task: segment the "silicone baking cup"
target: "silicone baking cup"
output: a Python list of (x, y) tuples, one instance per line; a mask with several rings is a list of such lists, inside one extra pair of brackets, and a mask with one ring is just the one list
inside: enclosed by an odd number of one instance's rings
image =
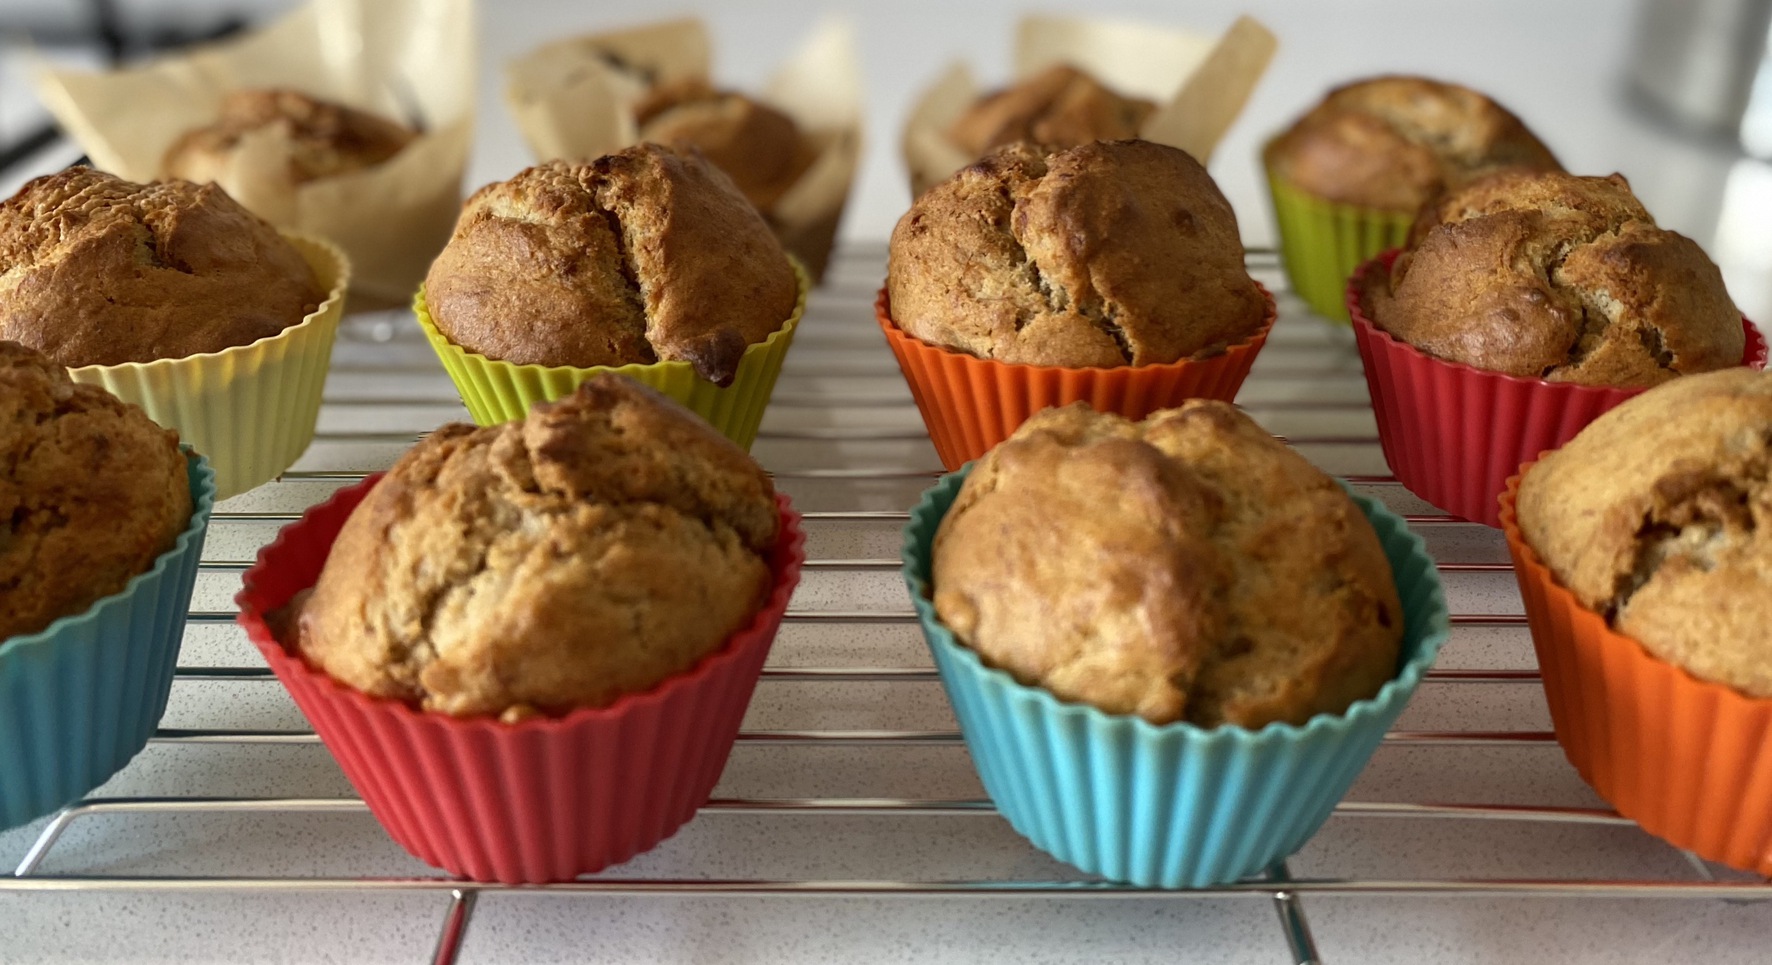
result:
[(772, 556), (773, 590), (752, 623), (690, 669), (607, 706), (508, 724), (492, 718), (456, 718), (360, 693), (308, 664), (274, 638), (264, 617), (316, 582), (332, 543), (351, 512), (380, 478), (379, 474), (339, 492), (284, 529), (244, 575), (239, 620), (384, 829), (396, 842), (422, 861), (468, 879), (516, 884), (567, 880), (622, 862), (657, 845), (694, 816), (718, 781), (804, 562), (804, 532), (786, 497), (777, 495), (782, 533)]
[(1356, 702), (1342, 715), (1318, 715), (1302, 726), (1274, 723), (1255, 731), (1229, 726), (1207, 729), (1184, 723), (1157, 726), (1130, 715), (1110, 715), (1086, 705), (1066, 702), (986, 665), (941, 623), (928, 596), (932, 537), (967, 475), (965, 470), (942, 478), (915, 507), (905, 533), (903, 573), (927, 641), (983, 785), (1003, 816), (1038, 848), (1085, 871), (1143, 887), (1206, 887), (1256, 874), (1299, 849), (1329, 817), (1420, 683), (1449, 634), (1449, 616), (1436, 569), (1420, 538), (1374, 500), (1354, 497), (1375, 527), (1395, 574), (1407, 621), (1398, 674), (1372, 698)]
[(39, 632), (0, 641), (0, 830), (20, 825), (74, 802), (109, 779), (145, 747), (166, 707), (205, 536), (216, 495), (215, 475), (206, 459), (187, 451), (187, 473), (193, 504), (192, 518), (171, 549), (159, 556), (149, 570), (131, 579), (120, 592), (104, 597), (80, 614), (62, 617)]
[(314, 312), (277, 335), (217, 352), (151, 362), (85, 366), (68, 370), (74, 381), (101, 385), (120, 398), (143, 408), (158, 424), (178, 430), (181, 440), (206, 456), (214, 467), (218, 500), (248, 491), (277, 477), (300, 457), (313, 438), (335, 336), (341, 319), (350, 278), (349, 262), (337, 247), (321, 239), (285, 234), (311, 267), (328, 296)]
[(581, 368), (566, 366), (521, 365), (492, 359), (457, 346), (437, 329), (428, 311), (423, 286), (415, 295), (413, 307), (417, 320), (477, 425), (487, 426), (524, 418), (534, 403), (560, 399), (597, 374), (611, 371), (649, 386), (678, 401), (748, 451), (754, 440), (805, 308), (810, 281), (803, 267), (791, 258), (798, 286), (797, 302), (789, 318), (765, 340), (748, 346), (731, 385), (723, 388), (698, 376), (689, 363), (678, 361)]
[(1584, 781), (1614, 808), (1652, 834), (1707, 859), (1763, 875), (1772, 875), (1772, 720), (1772, 699), (1752, 699), (1725, 685), (1703, 680), (1649, 653), (1637, 640), (1613, 630), (1602, 616), (1586, 608), (1555, 577), (1523, 537), (1516, 518), (1517, 487), (1532, 464), (1507, 481), (1499, 515), (1523, 597), (1557, 741)]
[[(1500, 526), (1497, 500), (1508, 478), (1524, 462), (1566, 443), (1591, 421), (1645, 389), (1596, 387), (1512, 376), (1437, 359), (1382, 331), (1364, 313), (1360, 298), (1369, 272), (1388, 270), (1400, 252), (1393, 249), (1359, 267), (1343, 289), (1352, 318), (1384, 456), (1398, 482), (1414, 494), (1452, 515), (1493, 527)], [(1765, 368), (1768, 343), (1746, 318), (1741, 321), (1747, 338), (1742, 365)]]
[(1348, 324), (1350, 317), (1344, 297), (1348, 277), (1364, 262), (1386, 250), (1404, 245), (1416, 212), (1396, 212), (1328, 201), (1314, 196), (1289, 183), (1267, 163), (1266, 172), (1275, 211), (1282, 264), (1294, 291), (1313, 311), (1336, 323)]
[(1259, 330), (1248, 339), (1210, 357), (1153, 365), (1083, 368), (1014, 364), (978, 357), (928, 343), (904, 332), (891, 318), (888, 292), (882, 287), (876, 302), (876, 319), (900, 367), (945, 469), (956, 470), (1006, 439), (1036, 411), (1083, 400), (1099, 411), (1116, 413), (1135, 420), (1195, 397), (1233, 402), (1276, 320), (1273, 295), (1260, 285), (1267, 312)]

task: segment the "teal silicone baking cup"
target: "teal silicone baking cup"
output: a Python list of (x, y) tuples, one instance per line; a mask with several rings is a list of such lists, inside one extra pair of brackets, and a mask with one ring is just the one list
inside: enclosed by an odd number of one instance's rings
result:
[(1003, 816), (1036, 847), (1086, 872), (1145, 887), (1186, 888), (1220, 884), (1255, 875), (1298, 850), (1330, 816), (1430, 668), (1451, 629), (1442, 586), (1422, 540), (1379, 503), (1356, 495), (1355, 500), (1374, 525), (1393, 569), (1407, 621), (1397, 675), (1372, 698), (1357, 702), (1341, 715), (1320, 714), (1301, 726), (1274, 723), (1254, 731), (1232, 726), (1207, 729), (1185, 723), (1155, 725), (1132, 715), (1111, 715), (1086, 705), (1063, 702), (1044, 689), (1021, 684), (1004, 671), (988, 667), (938, 620), (928, 595), (932, 538), (971, 466), (943, 477), (914, 508), (905, 532), (903, 572), (925, 636), (985, 789)]
[(173, 546), (119, 592), (101, 599), (82, 613), (58, 619), (39, 632), (0, 641), (0, 830), (20, 825), (74, 802), (109, 779), (145, 747), (166, 707), (216, 489), (215, 476), (208, 460), (187, 450), (187, 472), (193, 503), (192, 518)]

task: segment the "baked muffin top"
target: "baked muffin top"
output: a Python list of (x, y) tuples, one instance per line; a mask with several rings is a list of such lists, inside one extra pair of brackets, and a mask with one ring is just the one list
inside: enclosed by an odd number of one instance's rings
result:
[(62, 616), (80, 613), (102, 598), (121, 591), (131, 578), (150, 569), (160, 555), (171, 549), (188, 524), (193, 510), (185, 455), (179, 450), (177, 433), (157, 426), (140, 408), (124, 403), (99, 386), (72, 383), (64, 366), (16, 342), (0, 341), (0, 640), (40, 631)]
[(1681, 375), (1740, 365), (1745, 348), (1741, 317), (1725, 289), (1720, 272), (1693, 240), (1658, 227), (1621, 176), (1580, 177), (1559, 172), (1513, 170), (1494, 173), (1448, 193), (1423, 210), (1412, 229), (1412, 246), (1399, 257), (1387, 276), (1376, 276), (1367, 294), (1371, 320), (1393, 335), (1436, 357), (1510, 375), (1605, 386), (1642, 387)]
[(1409, 213), (1442, 191), (1503, 166), (1561, 170), (1556, 158), (1518, 118), (1484, 95), (1461, 86), (1414, 76), (1385, 76), (1355, 82), (1334, 90), (1267, 148), (1269, 166), (1293, 185), (1328, 201)]
[(1559, 580), (1586, 607), (1607, 617), (1615, 628), (1641, 642), (1655, 656), (1756, 698), (1772, 697), (1772, 374), (1736, 368), (1674, 380), (1632, 399), (1595, 420), (1569, 443), (1541, 459), (1521, 480), (1517, 509), (1521, 533)]
[(689, 362), (702, 377), (723, 386), (731, 383), (746, 346), (764, 340), (788, 319), (798, 298), (796, 273), (767, 225), (726, 176), (694, 151), (680, 154), (656, 144), (640, 144), (586, 163), (551, 161), (479, 190), (466, 202), (451, 239), (428, 271), (425, 296), (433, 322), (455, 345), (510, 363), (582, 367), (679, 360)]
[(1193, 400), (1137, 423), (1078, 404), (1039, 412), (975, 466), (936, 534), (933, 550), (933, 603), (942, 621), (986, 662), (1062, 698), (1159, 723), (1234, 724), (1255, 729), (1275, 720), (1299, 724), (1318, 713), (1341, 713), (1354, 701), (1371, 696), (1395, 674), (1405, 619), (1387, 559), (1371, 524), (1339, 485), (1227, 403)]
[(34, 179), (0, 205), (0, 338), (22, 342), (68, 367), (144, 362), (213, 352), (276, 335), (315, 311), (327, 295), (302, 255), (269, 224), (247, 211), (216, 185), (171, 181), (136, 184), (87, 167), (75, 167)]
[(218, 118), (212, 124), (186, 132), (168, 149), (161, 166), (166, 176), (202, 183), (212, 181), (230, 163), (244, 136), (271, 128), (287, 140), (287, 180), (297, 185), (378, 165), (394, 156), (417, 136), (411, 129), (372, 113), (284, 89), (242, 89), (224, 97)]
[(783, 112), (737, 92), (715, 89), (701, 78), (690, 78), (654, 87), (636, 109), (640, 140), (666, 145), (680, 151), (695, 148), (732, 179), (742, 193), (759, 211), (768, 213), (787, 190), (803, 175), (815, 157), (794, 120)]
[(298, 605), (296, 644), (311, 662), (341, 682), (372, 695), (406, 700), (452, 716), (500, 715), (508, 719), (607, 704), (688, 669), (752, 620), (772, 586), (769, 558), (777, 541), (779, 518), (769, 477), (740, 449), (677, 404), (638, 384), (605, 372), (558, 402), (536, 405), (525, 420), (482, 429), (454, 423), (428, 436), (401, 458), (352, 514), (339, 534), (311, 596)]
[(1032, 142), (1052, 151), (1092, 142), (1136, 138), (1143, 123), (1157, 107), (1149, 100), (1121, 95), (1078, 68), (1057, 63), (1006, 88), (983, 95), (948, 126), (948, 138), (974, 158), (1014, 142)]
[(1180, 149), (1145, 141), (1094, 142), (1048, 155), (1027, 144), (1007, 147), (962, 170), (918, 199), (896, 225), (891, 238), (888, 283), (892, 317), (904, 332), (930, 343), (1004, 362), (1081, 367), (1168, 363), (1215, 351), (1254, 335), (1266, 319), (1266, 300), (1246, 270), (1234, 211), (1202, 166)]

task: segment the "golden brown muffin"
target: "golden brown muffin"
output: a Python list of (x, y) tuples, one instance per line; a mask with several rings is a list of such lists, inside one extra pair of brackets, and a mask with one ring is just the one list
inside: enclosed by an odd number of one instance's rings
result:
[(410, 129), (377, 115), (284, 89), (248, 89), (231, 92), (222, 102), (219, 117), (212, 124), (186, 132), (168, 150), (161, 165), (165, 176), (205, 184), (233, 165), (245, 135), (273, 130), (287, 145), (286, 178), (294, 186), (371, 167), (392, 158), (418, 135)]
[(272, 226), (248, 212), (217, 186), (174, 181), (138, 185), (90, 168), (76, 167), (34, 179), (0, 205), (0, 338), (22, 342), (68, 367), (143, 362), (213, 352), (278, 334), (316, 310), (326, 295), (306, 261)]
[(1093, 142), (1136, 138), (1144, 121), (1155, 111), (1157, 105), (1145, 99), (1120, 95), (1083, 71), (1066, 64), (1055, 64), (1008, 87), (982, 96), (947, 128), (948, 138), (974, 158), (1015, 142), (1031, 142), (1053, 151)]
[(636, 110), (640, 140), (666, 145), (678, 150), (699, 149), (707, 159), (733, 179), (738, 188), (759, 211), (767, 214), (790, 187), (803, 175), (816, 156), (791, 116), (737, 92), (717, 90), (700, 78), (690, 78), (653, 89)]
[(1413, 244), (1367, 292), (1371, 320), (1391, 334), (1438, 358), (1511, 375), (1602, 386), (1647, 387), (1680, 375), (1739, 365), (1745, 352), (1741, 317), (1726, 291), (1719, 271), (1693, 240), (1658, 227), (1621, 177), (1580, 177), (1559, 172), (1513, 170), (1494, 173), (1447, 194), (1423, 210), (1412, 230)]
[(1543, 458), (1521, 481), (1517, 518), (1526, 541), (1584, 606), (1608, 617), (1616, 629), (1640, 641), (1653, 654), (1707, 680), (1727, 684), (1752, 697), (1772, 698), (1772, 374), (1737, 368), (1672, 381), (1631, 400), (1595, 420), (1567, 445)]
[(309, 660), (337, 680), (372, 695), (407, 700), (450, 715), (518, 717), (604, 705), (685, 671), (751, 621), (773, 585), (768, 560), (777, 540), (779, 518), (769, 478), (744, 452), (693, 415), (652, 390), (604, 373), (558, 402), (536, 405), (525, 420), (482, 429), (454, 423), (430, 435), (403, 456), (349, 517), (297, 619), (299, 647)]
[(728, 386), (748, 345), (764, 340), (787, 320), (797, 300), (797, 280), (788, 259), (764, 220), (725, 176), (694, 151), (681, 155), (658, 145), (640, 144), (586, 163), (548, 162), (481, 189), (467, 201), (448, 245), (433, 264), (426, 280), (426, 301), (435, 326), (454, 343), (470, 351), (511, 363), (582, 367), (679, 360), (691, 363), (702, 378)]
[(940, 619), (988, 663), (1066, 699), (1151, 721), (1258, 727), (1275, 720), (1299, 724), (1318, 713), (1342, 713), (1353, 701), (1371, 696), (1396, 673), (1404, 616), (1388, 562), (1373, 527), (1339, 485), (1227, 403), (1194, 400), (1136, 423), (1077, 404), (1038, 413), (976, 465), (937, 532), (933, 549), (933, 601)]
[(1030, 145), (1011, 145), (968, 167), (920, 197), (898, 223), (891, 238), (888, 281), (892, 318), (905, 332), (924, 341), (1003, 362), (1080, 367), (1167, 363), (1220, 350), (1255, 334), (1266, 317), (1266, 301), (1246, 270), (1234, 212), (1204, 168), (1180, 149), (1144, 141), (1094, 142), (1046, 156)]
[(1270, 145), (1265, 155), (1271, 169), (1297, 187), (1328, 201), (1409, 213), (1437, 194), (1497, 168), (1512, 166), (1561, 170), (1556, 158), (1519, 119), (1483, 94), (1460, 86), (1414, 76), (1386, 76), (1352, 83), (1334, 91)]
[(101, 387), (72, 383), (64, 367), (18, 343), (0, 340), (0, 577), (0, 640), (40, 631), (59, 617), (83, 612), (98, 600), (122, 590), (131, 578), (150, 569), (160, 555), (171, 549), (188, 524), (193, 510), (185, 457), (179, 449), (177, 432), (160, 428), (139, 408), (122, 402)]

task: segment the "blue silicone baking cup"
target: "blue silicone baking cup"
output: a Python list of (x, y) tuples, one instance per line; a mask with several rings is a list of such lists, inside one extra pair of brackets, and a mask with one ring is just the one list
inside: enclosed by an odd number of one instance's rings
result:
[(1341, 715), (1319, 714), (1301, 726), (1274, 722), (1256, 731), (1229, 725), (1208, 729), (1185, 723), (1154, 725), (1136, 716), (1108, 714), (1086, 705), (1066, 702), (986, 665), (939, 621), (928, 595), (932, 538), (969, 471), (971, 464), (941, 479), (914, 508), (905, 532), (903, 572), (925, 636), (985, 789), (1003, 816), (1036, 847), (1088, 873), (1145, 887), (1190, 888), (1226, 883), (1257, 874), (1298, 850), (1329, 817), (1411, 697), (1451, 632), (1442, 584), (1422, 540), (1377, 501), (1353, 497), (1375, 527), (1393, 570), (1407, 620), (1397, 675), (1372, 698), (1358, 701)]
[(73, 802), (108, 780), (146, 745), (166, 707), (216, 489), (214, 473), (206, 459), (187, 451), (187, 472), (193, 503), (192, 519), (171, 548), (117, 593), (103, 598), (82, 613), (58, 619), (41, 631), (0, 641), (0, 829), (18, 826)]

